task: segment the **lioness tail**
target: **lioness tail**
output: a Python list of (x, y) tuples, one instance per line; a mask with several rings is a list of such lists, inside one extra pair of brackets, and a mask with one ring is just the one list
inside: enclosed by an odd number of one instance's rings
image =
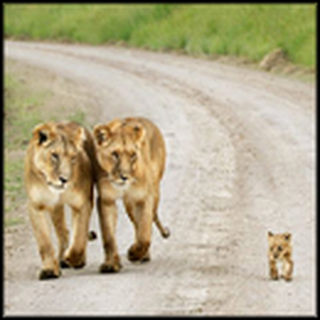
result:
[(160, 221), (157, 215), (155, 215), (154, 220), (155, 223), (161, 234), (163, 238), (168, 238), (170, 235), (170, 231), (168, 227), (164, 227)]

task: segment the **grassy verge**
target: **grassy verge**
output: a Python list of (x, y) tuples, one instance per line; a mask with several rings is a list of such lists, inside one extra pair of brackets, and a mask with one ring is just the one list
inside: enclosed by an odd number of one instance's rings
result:
[(5, 150), (4, 173), (4, 193), (5, 215), (4, 226), (9, 227), (20, 223), (24, 220), (16, 214), (26, 197), (23, 186), (23, 146), (27, 143), (26, 139), (29, 135), (28, 129), (40, 120), (35, 112), (26, 112), (39, 101), (37, 97), (29, 95), (26, 91), (24, 86), (15, 78), (11, 75), (7, 73), (5, 77), (4, 99), (5, 103), (5, 125), (4, 136)]
[[(24, 174), (24, 158), (26, 149), (33, 127), (39, 123), (50, 120), (59, 120), (64, 119), (77, 121), (84, 124), (85, 120), (85, 114), (80, 110), (73, 109), (70, 112), (69, 105), (59, 105), (56, 101), (62, 101), (61, 96), (56, 97), (54, 92), (43, 88), (39, 89), (38, 84), (39, 81), (45, 82), (43, 79), (36, 79), (37, 83), (31, 75), (36, 74), (34, 69), (27, 75), (17, 72), (20, 66), (15, 66), (15, 72), (6, 71), (4, 79), (4, 110), (5, 114), (4, 123), (4, 142), (5, 146), (4, 155), (5, 159), (4, 164), (4, 210), (5, 208), (4, 227), (10, 227), (24, 222), (27, 215), (25, 211), (26, 197), (23, 178)], [(51, 107), (53, 103), (56, 107)], [(48, 86), (53, 85), (50, 82)], [(7, 64), (12, 65), (8, 62)]]
[(64, 5), (52, 4), (48, 5), (38, 4), (29, 5), (7, 4), (5, 8), (5, 36), (27, 39), (81, 42), (96, 44), (115, 42), (123, 42), (129, 45), (157, 50), (178, 50), (188, 54), (221, 55), (228, 55), (247, 58), (253, 61), (260, 61), (268, 53), (277, 48), (281, 48), (286, 54), (292, 63), (309, 68), (315, 68), (315, 50), (316, 4), (244, 4), (179, 5), (175, 4), (139, 5), (76, 5), (72, 4)]

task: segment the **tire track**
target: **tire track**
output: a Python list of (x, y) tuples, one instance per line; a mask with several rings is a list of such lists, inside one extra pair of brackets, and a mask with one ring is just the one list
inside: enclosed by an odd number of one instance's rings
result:
[[(313, 123), (314, 97), (312, 87), (247, 70), (186, 58), (138, 51), (98, 47), (9, 42), (6, 46), (6, 53), (9, 57), (23, 61), (77, 81), (80, 86), (90, 87), (98, 105), (87, 111), (91, 116), (108, 120), (116, 116), (143, 115), (151, 118), (162, 128), (168, 148), (168, 163), (162, 187), (160, 214), (173, 230), (173, 235), (166, 244), (155, 233), (153, 237), (153, 261), (148, 265), (138, 267), (125, 262), (126, 272), (106, 282), (106, 289), (101, 293), (101, 284), (95, 281), (89, 286), (95, 267), (82, 271), (78, 279), (82, 286), (99, 293), (99, 298), (79, 295), (77, 299), (83, 302), (80, 314), (87, 314), (94, 309), (97, 314), (297, 314), (314, 312), (314, 276), (314, 190), (314, 127)], [(297, 280), (288, 286), (276, 285), (267, 280), (266, 249), (266, 232), (269, 228), (275, 230), (290, 229), (297, 240), (296, 251)], [(126, 249), (132, 238), (130, 227), (124, 217), (124, 212), (120, 209), (119, 222), (119, 246)], [(101, 258), (100, 249), (92, 248), (92, 260)], [(126, 301), (121, 300), (123, 291), (128, 292)], [(39, 312), (45, 313), (51, 308), (46, 307)], [(311, 268), (311, 272), (305, 274), (302, 270)], [(19, 297), (26, 300), (23, 290)], [(104, 299), (111, 302), (109, 306), (103, 303)], [(33, 283), (36, 292), (39, 285)], [(299, 303), (293, 298), (299, 296)]]

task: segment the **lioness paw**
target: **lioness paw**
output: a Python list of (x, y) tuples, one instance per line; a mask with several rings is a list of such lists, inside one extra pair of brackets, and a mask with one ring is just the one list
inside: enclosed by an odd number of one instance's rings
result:
[(140, 261), (145, 262), (150, 260), (150, 257), (148, 253), (149, 245), (149, 244), (145, 243), (147, 244), (134, 244), (129, 248), (128, 253), (128, 259), (133, 262), (138, 261)]
[(60, 263), (60, 268), (66, 269), (71, 267), (70, 266), (65, 260), (61, 260)]
[(55, 272), (54, 270), (50, 269), (43, 269), (45, 270), (41, 270), (39, 277), (39, 280), (45, 280), (54, 279), (58, 278), (61, 274), (60, 270), (59, 272)]
[(116, 273), (120, 271), (122, 267), (122, 266), (119, 261), (118, 263), (111, 264), (109, 263), (105, 263), (101, 264), (100, 269), (99, 267), (99, 272), (102, 273)]
[(148, 251), (147, 254), (141, 259), (141, 263), (149, 262), (151, 259), (150, 254)]
[(79, 253), (71, 251), (70, 253), (65, 256), (64, 260), (60, 262), (60, 266), (62, 263), (63, 267), (69, 268), (67, 267), (72, 267), (77, 269), (82, 268), (86, 265), (86, 261), (85, 256), (83, 253)]

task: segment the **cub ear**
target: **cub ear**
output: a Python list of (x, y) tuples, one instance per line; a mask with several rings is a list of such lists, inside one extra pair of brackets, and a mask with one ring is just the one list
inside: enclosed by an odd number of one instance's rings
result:
[(284, 237), (286, 241), (290, 241), (292, 237), (291, 233), (287, 232), (285, 234), (284, 232)]
[(111, 137), (111, 133), (107, 125), (98, 125), (94, 127), (93, 134), (95, 142), (100, 146), (106, 144), (110, 138)]
[(82, 127), (78, 127), (76, 131), (74, 141), (78, 149), (82, 149), (83, 145), (87, 138), (86, 135), (85, 129)]
[(54, 127), (53, 123), (47, 122), (49, 123), (42, 123), (35, 126), (32, 132), (33, 138), (36, 141), (37, 145), (41, 145), (45, 146), (47, 145), (54, 139), (55, 135)]

